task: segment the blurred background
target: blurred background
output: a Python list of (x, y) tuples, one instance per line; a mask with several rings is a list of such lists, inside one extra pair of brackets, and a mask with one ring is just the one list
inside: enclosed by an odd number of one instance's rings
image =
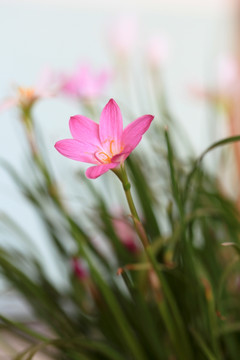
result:
[[(103, 106), (112, 97), (119, 103), (130, 107), (135, 119), (143, 113), (156, 113), (156, 103), (147, 100), (151, 89), (146, 78), (148, 61), (160, 61), (161, 73), (168, 105), (172, 114), (178, 120), (192, 142), (194, 155), (198, 155), (210, 144), (225, 133), (224, 123), (219, 118), (219, 127), (212, 123), (210, 115), (212, 110), (207, 103), (197, 96), (205, 89), (216, 89), (218, 82), (218, 74), (219, 58), (236, 50), (235, 37), (235, 17), (239, 2), (227, 0), (176, 0), (106, 1), (43, 0), (39, 1), (9, 0), (0, 0), (0, 42), (1, 46), (0, 89), (0, 100), (12, 95), (16, 86), (31, 86), (36, 83), (44, 68), (59, 74), (73, 71), (79, 63), (88, 64), (97, 71), (105, 69), (112, 73), (114, 78), (118, 77), (118, 68), (121, 64), (121, 56), (127, 57), (132, 80), (127, 85), (128, 89), (117, 88), (110, 84), (101, 100)], [(54, 147), (55, 141), (69, 136), (68, 121), (70, 116), (84, 112), (77, 102), (60, 96), (39, 102), (34, 110), (37, 126), (40, 130), (48, 156), (63, 189), (67, 188), (65, 195), (75, 207), (76, 197), (67, 184), (71, 184), (70, 171), (79, 169), (79, 164), (59, 156)], [(10, 215), (34, 238), (50, 278), (61, 283), (61, 278), (51, 262), (50, 249), (46, 248), (45, 235), (37, 218), (11, 181), (5, 171), (0, 168), (0, 209)], [(0, 112), (0, 157), (10, 162), (21, 174), (25, 171), (23, 159), (26, 148), (23, 130), (15, 108)], [(9, 297), (4, 296), (4, 283), (1, 283), (0, 312), (5, 314), (24, 311), (19, 302), (17, 308), (9, 303)], [(2, 235), (0, 242), (5, 247), (18, 246), (15, 239)], [(119, 36), (119, 49), (114, 48), (113, 35)], [(159, 38), (162, 45), (159, 53), (153, 50)], [(141, 87), (141, 100), (138, 99), (136, 89)], [(79, 198), (84, 199), (84, 194), (79, 193)], [(99, 183), (107, 180), (97, 179)], [(10, 300), (15, 304), (15, 298)]]

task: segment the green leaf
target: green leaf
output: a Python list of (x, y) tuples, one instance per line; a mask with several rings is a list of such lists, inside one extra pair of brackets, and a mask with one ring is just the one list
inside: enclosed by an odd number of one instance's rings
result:
[(184, 198), (187, 198), (188, 190), (193, 177), (195, 173), (199, 167), (202, 161), (206, 154), (215, 149), (222, 146), (230, 144), (235, 142), (240, 141), (240, 135), (238, 136), (234, 136), (226, 138), (216, 142), (207, 148), (199, 157), (194, 163), (193, 167), (188, 176), (186, 180), (185, 189), (184, 194), (185, 194)]
[(131, 156), (126, 160), (127, 165), (130, 170), (131, 174), (131, 178), (134, 183), (134, 187), (137, 193), (138, 198), (140, 202), (144, 217), (145, 225), (147, 232), (150, 236), (153, 239), (161, 235), (160, 230), (154, 211), (154, 207), (153, 198), (151, 194), (151, 190), (149, 184), (149, 183), (138, 159), (136, 156)]

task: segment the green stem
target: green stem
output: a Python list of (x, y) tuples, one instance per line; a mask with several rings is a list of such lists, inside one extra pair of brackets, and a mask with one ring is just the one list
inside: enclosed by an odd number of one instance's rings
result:
[(119, 169), (115, 169), (113, 170), (114, 172), (118, 177), (122, 183), (123, 188), (125, 193), (128, 204), (133, 220), (136, 231), (141, 241), (144, 248), (146, 249), (149, 245), (150, 243), (143, 226), (141, 222), (134, 203), (131, 192), (131, 185), (128, 179), (127, 173), (124, 164), (122, 164)]
[(121, 181), (123, 186), (128, 203), (132, 216), (138, 220), (139, 221), (140, 219), (138, 214), (134, 203), (132, 197), (130, 189), (131, 189), (131, 185), (128, 179), (127, 173), (125, 167), (123, 163), (120, 168), (120, 169), (114, 171), (117, 175)]
[[(192, 354), (191, 349), (183, 320), (180, 313), (172, 293), (163, 275), (159, 270), (157, 261), (151, 250), (150, 242), (138, 215), (131, 193), (131, 185), (129, 182), (124, 164), (121, 164), (120, 168), (112, 170), (118, 177), (122, 183), (126, 197), (133, 219), (136, 231), (144, 247), (147, 257), (152, 268), (156, 274), (159, 280), (168, 303), (162, 298), (160, 289), (152, 283), (151, 285), (158, 300), (158, 308), (168, 330), (171, 339), (175, 347), (179, 357), (179, 359), (186, 360), (192, 358)], [(176, 324), (176, 328), (174, 328), (174, 323)]]
[(52, 177), (46, 164), (38, 148), (34, 128), (34, 124), (31, 111), (31, 107), (26, 109), (22, 109), (22, 113), (21, 115), (22, 121), (24, 125), (26, 135), (31, 151), (32, 156), (35, 163), (45, 179), (48, 191), (49, 194), (56, 204), (64, 211), (64, 207), (58, 191), (57, 185)]

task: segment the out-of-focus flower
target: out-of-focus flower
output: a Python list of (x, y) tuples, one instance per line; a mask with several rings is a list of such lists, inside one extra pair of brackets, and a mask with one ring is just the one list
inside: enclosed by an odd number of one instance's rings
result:
[(150, 65), (151, 66), (155, 68), (157, 67), (161, 67), (167, 61), (169, 54), (169, 43), (167, 39), (164, 35), (157, 35), (150, 38), (147, 47), (147, 58)]
[(229, 98), (230, 97), (235, 96), (236, 93), (240, 93), (240, 64), (236, 57), (230, 55), (226, 55), (221, 57), (218, 64), (217, 73), (217, 82), (219, 94), (220, 96)]
[(151, 115), (145, 115), (140, 117), (131, 123), (123, 130), (123, 124), (121, 112), (116, 102), (112, 98), (104, 108), (101, 114), (99, 125), (84, 116), (77, 115), (70, 118), (69, 125), (73, 139), (60, 140), (55, 144), (55, 148), (63, 155), (71, 159), (96, 165), (86, 170), (86, 176), (91, 179), (95, 179), (109, 170), (120, 166), (135, 148), (141, 140), (143, 135), (148, 129), (154, 117)]
[(234, 100), (239, 97), (240, 91), (240, 63), (237, 58), (232, 55), (223, 55), (219, 60), (217, 66), (217, 76), (216, 78), (217, 86), (215, 90), (208, 89), (202, 85), (190, 85), (189, 89), (192, 95), (196, 97), (205, 99), (218, 105), (223, 105), (228, 108), (233, 105)]
[(122, 217), (117, 217), (119, 218), (113, 218), (113, 223), (114, 229), (118, 237), (122, 243), (128, 250), (129, 252), (134, 253), (138, 253), (140, 250), (140, 245), (136, 235), (136, 233), (132, 227), (127, 221), (127, 220)]
[(136, 43), (137, 34), (138, 30), (138, 26), (136, 18), (132, 16), (126, 16), (118, 19), (111, 28), (109, 32), (110, 34), (110, 43), (111, 49), (113, 49), (117, 56), (124, 58), (128, 56), (134, 47)]
[(53, 74), (47, 69), (42, 72), (40, 77), (35, 86), (31, 87), (18, 86), (16, 89), (16, 92), (14, 96), (5, 99), (0, 105), (0, 111), (3, 111), (13, 107), (19, 107), (21, 110), (26, 111), (30, 109), (36, 101), (43, 98), (47, 98), (56, 95), (56, 89), (54, 89), (55, 84), (54, 83), (54, 79)]
[(111, 71), (103, 70), (98, 73), (94, 73), (93, 69), (88, 65), (80, 65), (72, 74), (66, 75), (62, 75), (60, 90), (64, 94), (74, 98), (82, 100), (87, 102), (101, 97), (104, 93), (109, 83), (112, 76)]
[[(228, 121), (227, 123), (228, 131), (228, 136), (235, 136), (240, 134), (240, 105), (239, 101), (240, 97), (240, 60), (236, 56), (230, 55), (224, 55), (219, 59), (217, 67), (217, 85), (216, 89), (212, 90), (207, 89), (202, 86), (191, 87), (191, 92), (194, 96), (199, 98), (204, 99), (215, 105), (219, 106), (224, 112)], [(235, 142), (233, 146), (235, 155), (235, 163), (238, 174), (238, 180), (240, 177), (240, 146), (239, 142)], [(237, 201), (240, 209), (240, 194), (238, 194), (238, 198)], [(234, 179), (235, 175), (231, 178)]]
[(73, 257), (71, 263), (72, 261), (72, 265), (73, 271), (75, 275), (78, 279), (82, 281), (82, 280), (86, 280), (89, 276), (89, 274), (88, 269), (86, 263), (82, 259), (75, 257)]

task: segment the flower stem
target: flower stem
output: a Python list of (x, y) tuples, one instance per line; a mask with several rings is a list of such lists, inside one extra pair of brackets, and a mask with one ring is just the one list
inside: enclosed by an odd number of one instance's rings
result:
[(150, 243), (146, 233), (143, 226), (141, 222), (134, 203), (131, 192), (131, 185), (128, 179), (127, 173), (124, 164), (122, 164), (119, 169), (115, 169), (113, 170), (114, 172), (118, 177), (122, 183), (123, 188), (125, 193), (128, 204), (133, 220), (136, 231), (140, 239), (145, 250)]
[(37, 142), (36, 135), (34, 127), (34, 122), (32, 116), (31, 107), (29, 108), (23, 108), (21, 114), (22, 123), (23, 123), (26, 135), (29, 145), (31, 152), (32, 157), (37, 167), (42, 174), (45, 180), (48, 192), (51, 197), (59, 208), (65, 211), (63, 203), (58, 190), (57, 185), (54, 180), (50, 172), (46, 163), (39, 150)]
[[(133, 201), (130, 189), (131, 189), (131, 185), (129, 182), (124, 164), (121, 164), (120, 168), (112, 170), (118, 177), (122, 183), (131, 214), (133, 218), (135, 229), (142, 243), (148, 260), (150, 265), (150, 270), (152, 270), (156, 277), (150, 278), (150, 284), (154, 292), (158, 305), (159, 311), (165, 324), (180, 360), (192, 359), (191, 347), (189, 341), (187, 332), (181, 315), (171, 290), (163, 274), (159, 270), (157, 261), (152, 251), (151, 245), (137, 212), (135, 205)], [(161, 286), (163, 291), (164, 297), (162, 297), (161, 290)]]

